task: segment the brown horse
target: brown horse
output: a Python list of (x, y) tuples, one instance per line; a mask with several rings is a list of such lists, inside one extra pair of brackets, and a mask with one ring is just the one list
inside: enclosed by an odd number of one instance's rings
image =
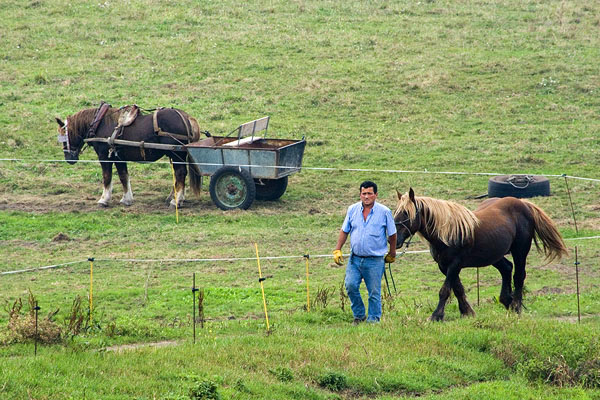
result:
[[(539, 252), (543, 252), (548, 262), (567, 254), (567, 249), (555, 224), (542, 210), (531, 202), (510, 197), (488, 199), (474, 212), (456, 203), (427, 197), (415, 197), (412, 187), (407, 194), (401, 195), (398, 191), (398, 203), (394, 216), (398, 232), (396, 248), (401, 248), (406, 239), (417, 233), (429, 243), (431, 254), (446, 278), (439, 294), (439, 302), (430, 320), (439, 321), (443, 320), (445, 306), (453, 289), (462, 316), (474, 315), (474, 311), (467, 301), (465, 291), (459, 277), (461, 269), (467, 267), (480, 267), (491, 265), (498, 269), (502, 277), (502, 285), (499, 300), (505, 307), (520, 313), (522, 306), (523, 287), (526, 274), (526, 260), (533, 240)], [(511, 253), (514, 264), (514, 292), (511, 287), (511, 276), (513, 264), (504, 256)], [(542, 243), (543, 251), (539, 245), (538, 240)]]
[[(103, 193), (98, 203), (102, 206), (108, 206), (112, 192), (112, 165), (115, 164), (124, 192), (121, 204), (132, 205), (133, 198), (126, 161), (153, 162), (164, 156), (171, 158), (175, 174), (175, 192), (173, 188), (166, 202), (175, 207), (176, 198), (179, 206), (183, 203), (185, 192), (185, 181), (188, 171), (186, 161), (187, 151), (174, 151), (167, 149), (145, 148), (144, 145), (154, 143), (172, 145), (186, 144), (199, 139), (199, 130), (197, 121), (181, 110), (170, 108), (157, 109), (153, 114), (143, 115), (136, 105), (118, 109), (102, 103), (99, 108), (86, 109), (67, 117), (65, 122), (58, 118), (59, 141), (63, 143), (64, 158), (72, 165), (77, 161), (86, 139), (96, 140), (88, 143), (95, 151), (101, 164), (103, 177)], [(190, 185), (195, 194), (199, 193), (201, 182), (200, 175), (192, 165), (189, 169), (190, 175)], [(124, 140), (137, 142), (139, 146), (116, 145), (115, 141)]]

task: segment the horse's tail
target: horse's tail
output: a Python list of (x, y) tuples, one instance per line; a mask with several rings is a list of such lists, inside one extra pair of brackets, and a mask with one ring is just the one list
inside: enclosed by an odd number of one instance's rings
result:
[[(561, 258), (563, 255), (567, 255), (568, 251), (560, 233), (558, 230), (556, 225), (541, 208), (526, 200), (521, 200), (527, 205), (531, 212), (534, 220), (534, 229), (535, 233), (534, 238), (534, 242), (538, 251), (543, 252), (546, 258), (546, 261), (550, 262), (557, 258)], [(538, 237), (541, 242), (543, 247), (543, 251), (538, 244)]]
[(188, 173), (190, 180), (190, 186), (195, 196), (199, 196), (201, 191), (202, 181), (202, 177), (200, 173), (197, 165), (195, 165), (193, 160), (188, 154), (187, 158), (188, 166)]

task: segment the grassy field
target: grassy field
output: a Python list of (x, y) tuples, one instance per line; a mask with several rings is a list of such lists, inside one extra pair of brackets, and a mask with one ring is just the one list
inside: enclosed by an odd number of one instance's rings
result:
[[(599, 110), (600, 5), (592, 1), (317, 1), (219, 2), (4, 0), (0, 5), (4, 27), (0, 30), (0, 273), (70, 263), (56, 268), (0, 276), (0, 398), (21, 399), (359, 398), (496, 399), (600, 399), (600, 276), (598, 239), (581, 239), (600, 235)], [(553, 196), (533, 199), (557, 222), (571, 255), (547, 265), (535, 251), (530, 254), (523, 315), (508, 314), (498, 303), (501, 276), (491, 268), (468, 270), (461, 275), (477, 317), (461, 320), (455, 300), (448, 305), (445, 323), (428, 323), (443, 277), (427, 252), (406, 254), (393, 265), (396, 290), (385, 296), (381, 325), (352, 327), (348, 300), (340, 292), (345, 270), (330, 259), (347, 206), (358, 199), (358, 184), (367, 178), (379, 183), (379, 201), (393, 209), (397, 190), (460, 202), (473, 210), (482, 201), (489, 174), (549, 174)], [(176, 106), (198, 118), (202, 128), (223, 135), (245, 121), (271, 115), (270, 137), (307, 140), (303, 171), (291, 177), (287, 192), (278, 202), (255, 202), (248, 211), (222, 212), (211, 202), (206, 181), (200, 198), (189, 194), (176, 222), (175, 212), (164, 204), (173, 180), (168, 162), (130, 165), (135, 205), (120, 206), (121, 186), (116, 184), (111, 207), (100, 210), (101, 171), (90, 149), (75, 166), (64, 164), (54, 121), (104, 101), (119, 106), (135, 103), (144, 108)], [(192, 275), (204, 294), (205, 324), (193, 344)], [(272, 331), (267, 335), (254, 244), (259, 250)], [(34, 356), (32, 304), (40, 304), (39, 328), (45, 341)], [(90, 257), (94, 257), (94, 317), (89, 321)], [(311, 310), (306, 311), (306, 254), (310, 254)], [(418, 240), (410, 250), (426, 250), (426, 244)], [(577, 286), (580, 292), (581, 320), (578, 324)], [(576, 245), (579, 271), (574, 270)]]

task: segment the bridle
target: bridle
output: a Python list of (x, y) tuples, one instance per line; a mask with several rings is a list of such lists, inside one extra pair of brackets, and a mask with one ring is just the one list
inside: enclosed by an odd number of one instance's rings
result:
[[(409, 237), (408, 241), (404, 241), (406, 245), (403, 254), (408, 248), (411, 243), (412, 239), (418, 230), (417, 228), (413, 233), (410, 228), (406, 223), (410, 221), (410, 218), (407, 214), (407, 218), (401, 221), (397, 222), (395, 222), (396, 229), (398, 232), (398, 227), (401, 226), (406, 229), (409, 233)], [(417, 218), (421, 218), (420, 212), (421, 210), (415, 203), (416, 212), (415, 221)]]
[(85, 134), (81, 139), (82, 143), (83, 143), (79, 149), (73, 150), (71, 148), (70, 141), (70, 137), (68, 129), (68, 117), (65, 122), (62, 128), (64, 131), (64, 135), (60, 134), (58, 136), (58, 142), (63, 144), (63, 152), (71, 157), (76, 159), (83, 151), (86, 145), (85, 139), (95, 136), (96, 131), (99, 125), (106, 113), (111, 107), (108, 103), (102, 102), (98, 108), (95, 113), (93, 121), (90, 125), (88, 130)]
[(74, 157), (78, 155), (79, 151), (73, 150), (71, 149), (69, 133), (68, 128), (68, 118), (62, 128), (64, 131), (64, 135), (59, 133), (58, 138), (58, 142), (63, 144), (63, 151), (65, 154), (69, 154), (70, 156)]

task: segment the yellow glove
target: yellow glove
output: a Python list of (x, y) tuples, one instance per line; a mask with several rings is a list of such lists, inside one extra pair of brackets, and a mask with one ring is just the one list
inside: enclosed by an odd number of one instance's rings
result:
[(391, 263), (395, 262), (395, 256), (392, 256), (392, 255), (388, 253), (385, 257), (384, 261), (386, 262), (384, 263)]
[(334, 262), (338, 265), (343, 265), (344, 261), (344, 259), (341, 250), (334, 250), (333, 252)]

